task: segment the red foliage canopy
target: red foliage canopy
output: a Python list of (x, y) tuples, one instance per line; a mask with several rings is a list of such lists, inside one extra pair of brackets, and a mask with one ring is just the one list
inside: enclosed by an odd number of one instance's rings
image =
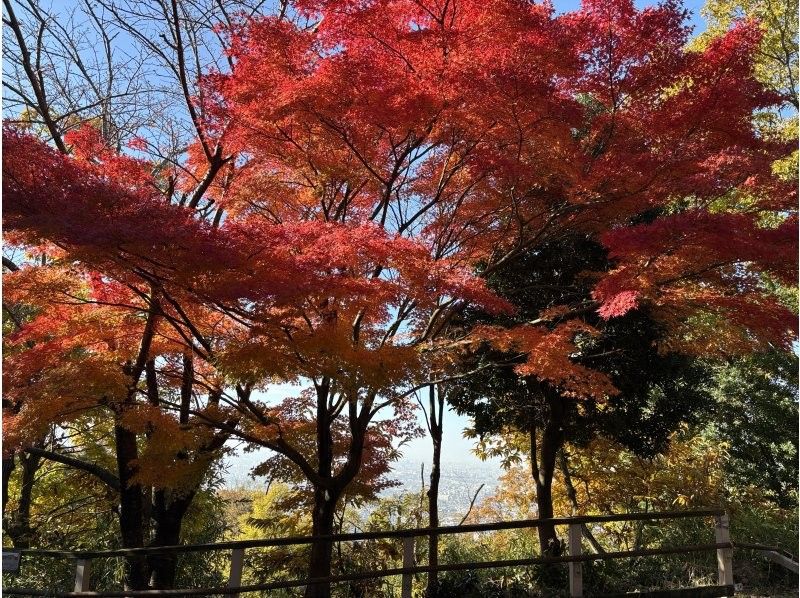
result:
[[(446, 372), (448, 362), (429, 349), (466, 304), (499, 311), (510, 307), (487, 291), (482, 279), (523, 253), (565, 236), (584, 235), (604, 242), (616, 267), (597, 275), (594, 309), (607, 319), (647, 304), (674, 333), (664, 347), (706, 353), (791, 341), (787, 312), (768, 289), (772, 281), (795, 281), (797, 228), (794, 186), (773, 176), (771, 165), (788, 147), (757, 135), (751, 115), (780, 101), (760, 86), (751, 72), (759, 37), (757, 24), (743, 21), (700, 52), (688, 51), (684, 10), (674, 0), (638, 11), (631, 0), (586, 0), (578, 11), (557, 16), (550, 5), (513, 0), (428, 3), (411, 0), (300, 0), (296, 21), (270, 17), (244, 19), (229, 31), (232, 72), (208, 74), (203, 83), (209, 117), (202, 131), (227, 154), (224, 168), (214, 172), (195, 147), (185, 165), (197, 181), (215, 175), (205, 197), (225, 209), (225, 218), (210, 224), (168, 194), (149, 164), (116, 154), (87, 127), (69, 138), (73, 156), (64, 156), (26, 135), (6, 129), (3, 162), (4, 224), (14, 243), (54, 246), (64, 262), (78, 264), (94, 299), (142, 314), (144, 296), (156, 296), (162, 334), (202, 356), (223, 380), (259, 385), (281, 380), (314, 379), (319, 407), (317, 427), (347, 413), (353, 440), (330, 488), (353, 481), (363, 453), (367, 427), (376, 412), (415, 385)], [(502, 346), (516, 346), (532, 356), (522, 369), (576, 396), (600, 396), (614, 392), (607, 379), (571, 360), (574, 336), (593, 332), (577, 319), (575, 305), (554, 305), (535, 323), (518, 330), (481, 332)], [(279, 434), (278, 419), (252, 403), (240, 410), (256, 417), (247, 438), (267, 444), (296, 463), (316, 486), (330, 483)], [(22, 365), (15, 375), (31, 380)], [(32, 354), (49, 350), (44, 342)]]

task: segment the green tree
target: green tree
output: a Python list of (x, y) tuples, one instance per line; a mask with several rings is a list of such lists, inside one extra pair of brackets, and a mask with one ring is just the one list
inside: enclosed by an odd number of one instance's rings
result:
[(798, 134), (798, 84), (800, 80), (800, 66), (798, 62), (798, 3), (790, 0), (708, 0), (701, 11), (708, 28), (692, 42), (693, 49), (704, 49), (715, 39), (725, 34), (735, 21), (745, 18), (754, 19), (760, 23), (763, 36), (755, 60), (755, 76), (766, 88), (775, 92), (783, 99), (784, 106), (776, 110), (756, 114), (756, 121), (767, 136), (776, 137), (791, 143), (792, 149), (788, 155), (774, 164), (775, 171), (790, 180), (797, 180), (799, 154), (796, 141)]
[(756, 56), (756, 75), (759, 81), (782, 96), (785, 101), (798, 108), (798, 4), (792, 1), (780, 0), (708, 0), (701, 12), (707, 23), (707, 29), (694, 42), (695, 47), (703, 48), (713, 39), (727, 32), (736, 20), (744, 18), (754, 18), (760, 23), (763, 35), (759, 50)]
[[(600, 333), (576, 335), (571, 361), (579, 367), (584, 366), (606, 375), (619, 392), (603, 401), (591, 398), (576, 399), (555, 385), (531, 376), (520, 375), (514, 366), (524, 361), (524, 356), (483, 346), (467, 358), (465, 368), (477, 370), (476, 375), (456, 384), (448, 398), (456, 410), (474, 418), (474, 431), (490, 454), (511, 454), (516, 460), (518, 444), (502, 442), (502, 433), (510, 428), (528, 435), (532, 478), (536, 486), (538, 517), (553, 517), (552, 484), (559, 452), (566, 442), (585, 444), (599, 434), (613, 438), (643, 457), (652, 457), (665, 449), (671, 432), (682, 422), (693, 420), (697, 410), (712, 402), (702, 383), (706, 376), (697, 359), (658, 350), (664, 331), (644, 307), (607, 321), (599, 316), (591, 297), (593, 278), (589, 273), (610, 267), (604, 248), (592, 240), (576, 237), (560, 240), (527, 255), (489, 277), (489, 285), (518, 308), (513, 316), (490, 317), (478, 312), (468, 312), (461, 324), (467, 327), (488, 323), (506, 326), (537, 320), (552, 305), (571, 305), (570, 317), (577, 316)], [(542, 552), (558, 553), (562, 547), (552, 526), (538, 527)], [(549, 324), (556, 327), (562, 316), (556, 312)]]
[(798, 452), (798, 359), (794, 353), (775, 351), (769, 353), (753, 355), (718, 365), (712, 391), (715, 402), (714, 416), (709, 423), (709, 433), (715, 438), (729, 445), (728, 474), (738, 486), (753, 485), (759, 487), (777, 505), (783, 508), (797, 508)]

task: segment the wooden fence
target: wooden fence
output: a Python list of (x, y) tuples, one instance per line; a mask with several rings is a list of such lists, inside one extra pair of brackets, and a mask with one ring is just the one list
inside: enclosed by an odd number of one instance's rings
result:
[[(67, 592), (21, 588), (7, 588), (2, 591), (6, 596), (24, 596), (129, 598), (151, 596), (220, 596), (232, 597), (252, 592), (301, 587), (314, 584), (329, 584), (402, 575), (401, 597), (411, 598), (413, 575), (436, 571), (440, 572), (562, 563), (568, 565), (571, 598), (584, 597), (583, 562), (647, 556), (717, 551), (718, 585), (708, 588), (707, 596), (733, 596), (732, 545), (729, 534), (729, 519), (723, 510), (706, 510), (560, 518), (545, 520), (538, 519), (378, 532), (366, 532), (313, 537), (291, 537), (225, 542), (210, 544), (77, 552), (29, 549), (20, 551), (23, 558), (30, 556), (75, 559), (75, 591)], [(346, 542), (395, 538), (403, 542), (403, 567), (336, 575), (320, 578), (280, 581), (241, 586), (245, 551), (250, 548), (307, 545), (317, 542)], [(91, 565), (92, 559), (230, 550), (230, 568), (227, 586), (219, 587), (155, 590), (127, 590), (91, 592)], [(545, 523), (568, 527), (567, 555), (557, 557), (534, 557), (521, 559), (439, 564), (435, 566), (415, 564), (414, 538), (457, 534), (535, 528)], [(583, 525), (635, 521), (657, 521), (688, 518), (714, 518), (715, 542), (707, 544), (588, 554), (582, 552), (581, 534)]]

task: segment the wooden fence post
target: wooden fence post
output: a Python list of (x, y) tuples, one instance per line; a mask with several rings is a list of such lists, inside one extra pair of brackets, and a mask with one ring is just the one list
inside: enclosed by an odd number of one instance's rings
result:
[(77, 559), (76, 561), (75, 582), (74, 591), (76, 592), (91, 591), (91, 559)]
[[(722, 586), (730, 586), (734, 584), (733, 575), (732, 552), (732, 548), (717, 548), (718, 574), (718, 584)], [(715, 516), (715, 535), (716, 543), (730, 543), (729, 522), (729, 516), (726, 514)]]
[[(582, 598), (583, 594), (582, 562), (569, 562), (570, 598)], [(568, 540), (569, 556), (580, 556), (582, 553), (581, 541), (582, 535), (581, 524), (569, 523)]]
[[(227, 585), (228, 589), (239, 588), (241, 585), (245, 548), (234, 548), (231, 552), (231, 559), (229, 577)], [(239, 592), (227, 594), (228, 597), (233, 598), (240, 596)]]
[[(402, 566), (403, 568), (412, 567), (415, 565), (415, 537), (405, 537), (403, 540), (403, 557)], [(412, 589), (413, 573), (404, 573), (402, 576), (402, 581), (401, 598), (412, 598)]]

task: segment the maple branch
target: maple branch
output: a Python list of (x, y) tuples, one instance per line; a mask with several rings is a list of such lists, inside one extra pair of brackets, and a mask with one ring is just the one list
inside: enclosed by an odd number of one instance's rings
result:
[(129, 394), (132, 394), (136, 387), (146, 366), (155, 332), (157, 316), (161, 312), (157, 297), (157, 291), (152, 288), (150, 299), (150, 303), (140, 346), (136, 359), (130, 370), (131, 383), (129, 387)]
[[(334, 419), (341, 413), (344, 407), (348, 402), (348, 396), (343, 392), (338, 392), (339, 399), (332, 404), (329, 409), (331, 414), (331, 418)], [(333, 391), (331, 394), (333, 395)]]
[(371, 408), (377, 393), (371, 390), (364, 399), (364, 405), (360, 414), (357, 413), (358, 403), (357, 397), (348, 402), (350, 410), (349, 415), (350, 439), (346, 463), (335, 477), (337, 484), (343, 489), (358, 475), (364, 450), (364, 441), (369, 424), (374, 414)]
[[(282, 435), (279, 422), (276, 422), (269, 419), (262, 410), (257, 407), (250, 399), (250, 390), (242, 387), (237, 384), (236, 390), (238, 399), (249, 411), (261, 425), (266, 426), (275, 425), (279, 430), (279, 436)], [(243, 415), (247, 415), (246, 411)]]
[(149, 359), (146, 364), (145, 369), (146, 391), (148, 402), (156, 406), (160, 403), (158, 383), (154, 359)]
[(555, 221), (558, 217), (563, 215), (567, 210), (563, 207), (555, 209), (534, 235), (527, 239), (520, 239), (516, 246), (496, 261), (488, 266), (481, 272), (481, 276), (485, 278), (492, 273), (518, 257), (527, 249), (540, 240), (546, 231)]
[[(432, 416), (429, 416), (428, 411), (425, 406), (423, 401), (419, 396), (418, 392), (414, 392), (414, 397), (423, 412), (426, 426), (430, 435), (433, 436), (432, 423)], [(434, 405), (431, 401), (431, 411), (433, 414)]]
[(194, 376), (194, 371), (192, 353), (183, 353), (183, 370), (180, 390), (181, 404), (179, 419), (180, 424), (188, 424), (190, 403), (192, 396), (192, 392)]
[(415, 309), (417, 304), (409, 298), (405, 298), (398, 308), (398, 312), (394, 322), (388, 327), (382, 338), (379, 346), (382, 347), (389, 341), (393, 339), (402, 324), (411, 312)]
[(233, 436), (240, 438), (252, 444), (266, 448), (283, 455), (300, 468), (304, 475), (314, 484), (321, 485), (326, 485), (323, 479), (301, 453), (288, 444), (283, 438), (279, 438), (273, 441), (259, 438), (231, 425), (214, 420), (205, 416), (200, 412), (192, 410), (191, 414), (207, 421), (211, 426), (229, 433)]
[(221, 168), (233, 158), (230, 157), (222, 158), (222, 150), (218, 143), (209, 159), (209, 167), (204, 176), (194, 191), (187, 206), (193, 209), (197, 207), (203, 196), (213, 182)]
[(183, 322), (189, 329), (194, 337), (203, 347), (206, 351), (210, 359), (212, 357), (214, 352), (210, 343), (208, 342), (189, 318), (178, 302), (167, 293), (162, 291), (164, 297), (173, 307), (180, 316)]
[(379, 38), (373, 33), (369, 32), (368, 35), (369, 37), (377, 42), (388, 50), (393, 54), (399, 58), (407, 67), (411, 72), (416, 72), (416, 71), (410, 61), (398, 50), (392, 46), (384, 40)]
[(30, 447), (25, 450), (30, 454), (47, 459), (51, 461), (60, 463), (85, 472), (95, 476), (112, 489), (116, 491), (120, 491), (120, 482), (117, 476), (99, 465), (91, 463), (53, 451), (48, 450), (35, 447)]
[(22, 319), (18, 316), (13, 308), (5, 302), (2, 302), (2, 308), (8, 315), (11, 319), (14, 325), (17, 330), (21, 329), (23, 325)]
[[(462, 157), (457, 165), (451, 168), (446, 181), (440, 180), (437, 190), (437, 192), (431, 200), (417, 210), (417, 212), (409, 218), (398, 228), (398, 232), (402, 233), (410, 227), (417, 220), (433, 207), (441, 201), (441, 196), (449, 181), (454, 176), (456, 172), (462, 168), (465, 159)], [(456, 203), (456, 207), (461, 205), (463, 201), (476, 185), (486, 177), (485, 173), (481, 175), (471, 182), (461, 193)], [(455, 209), (450, 213), (450, 219), (451, 225), (455, 215)], [(444, 167), (441, 176), (444, 177)]]
[(2, 266), (13, 272), (19, 271), (19, 266), (15, 264), (12, 260), (5, 256), (2, 256)]
[[(16, 312), (13, 307), (2, 301), (2, 307), (10, 317), (17, 330), (21, 329), (23, 324), (22, 319)], [(19, 271), (20, 268), (10, 259), (4, 255), (2, 258), (2, 266), (12, 272)]]
[(362, 154), (353, 144), (350, 140), (346, 132), (341, 129), (334, 123), (328, 119), (317, 113), (312, 112), (322, 123), (339, 135), (347, 146), (353, 153), (358, 160), (378, 181), (386, 185), (387, 181), (369, 164)]
[(181, 328), (180, 323), (172, 316), (162, 310), (161, 315), (173, 329), (177, 331), (181, 338), (190, 349), (196, 354), (208, 362), (212, 361), (212, 356), (202, 352), (200, 348), (193, 341), (191, 337)]
[(486, 369), (494, 367), (498, 367), (498, 363), (491, 363), (479, 367), (469, 371), (424, 382), (416, 385), (400, 394), (378, 404), (370, 411), (370, 417), (374, 416), (377, 412), (395, 402), (403, 399), (430, 385), (436, 385), (468, 377)]
[[(445, 324), (456, 312), (450, 307), (459, 303), (456, 299), (450, 299), (437, 306), (431, 315), (422, 334), (419, 339), (419, 342), (423, 342), (433, 336), (435, 336), (438, 331), (441, 330), (444, 324), (440, 326), (434, 332), (434, 325), (443, 313), (445, 314), (444, 319)], [(462, 308), (466, 307), (465, 302), (460, 302)]]
[[(451, 299), (436, 308), (430, 317), (425, 329), (420, 337), (418, 342), (423, 342), (429, 338), (437, 336), (440, 332), (455, 315), (469, 306), (468, 302)], [(532, 237), (523, 242), (517, 244), (515, 248), (507, 252), (502, 258), (485, 268), (480, 274), (485, 280), (490, 274), (504, 265), (517, 258), (528, 248), (538, 241), (545, 232), (552, 224), (558, 216), (562, 215), (563, 211), (556, 210), (546, 221)], [(434, 326), (438, 321), (438, 325)]]
[(723, 267), (733, 265), (737, 263), (735, 260), (726, 260), (709, 264), (702, 269), (685, 273), (657, 282), (658, 287), (670, 285), (683, 280), (687, 280), (701, 276), (706, 273)]
[(134, 304), (129, 304), (118, 302), (103, 301), (85, 298), (65, 291), (60, 291), (59, 293), (73, 300), (71, 301), (59, 301), (53, 300), (52, 304), (71, 305), (98, 305), (110, 307), (121, 307), (136, 312), (143, 312), (142, 307)]

